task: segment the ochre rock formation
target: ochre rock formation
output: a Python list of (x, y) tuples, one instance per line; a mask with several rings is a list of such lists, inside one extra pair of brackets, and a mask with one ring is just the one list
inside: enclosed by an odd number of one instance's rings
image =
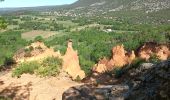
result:
[(162, 60), (166, 60), (170, 57), (170, 53), (169, 46), (168, 45), (153, 43), (154, 42), (150, 42), (146, 43), (139, 48), (137, 52), (138, 52), (138, 56), (143, 59), (148, 60), (152, 55), (156, 55), (158, 58), (158, 59)]
[[(135, 53), (134, 52), (133, 50), (131, 53), (129, 53), (126, 51), (124, 49), (123, 45), (119, 45), (114, 47), (113, 46), (112, 52), (113, 54), (111, 59), (109, 60), (108, 60), (105, 58), (99, 61), (98, 64), (95, 65), (92, 70), (96, 72), (102, 73), (103, 72), (109, 71), (116, 67), (121, 67), (128, 64), (131, 64), (132, 62), (136, 57)], [(137, 52), (137, 57), (140, 58), (147, 60), (149, 60), (149, 58), (153, 55), (154, 55), (159, 58), (157, 59), (163, 60), (167, 60), (170, 56), (170, 46), (165, 44), (158, 44), (153, 42), (150, 42), (146, 43), (137, 49), (139, 50), (135, 51)]]
[[(29, 46), (25, 47), (25, 48), (18, 51), (14, 56), (15, 57), (13, 57), (16, 62), (21, 63), (27, 61), (32, 61), (39, 60), (49, 57), (53, 57), (51, 56), (56, 57), (62, 58), (61, 57), (61, 55), (59, 51), (57, 52), (55, 52), (53, 48), (48, 48), (48, 47), (43, 44), (45, 43), (40, 42), (37, 42), (33, 43)], [(27, 48), (27, 52), (26, 50)]]
[(64, 56), (63, 57), (63, 70), (67, 72), (73, 79), (76, 79), (79, 75), (80, 79), (83, 79), (85, 76), (85, 74), (83, 70), (82, 71), (79, 64), (79, 60), (78, 55), (76, 50), (75, 52), (73, 48), (72, 47), (72, 42), (70, 41), (69, 40), (67, 50)]
[(108, 60), (105, 58), (100, 61), (99, 62), (99, 63), (94, 66), (92, 70), (96, 72), (99, 72), (100, 73), (112, 70), (114, 67), (121, 67), (125, 65), (129, 64), (134, 60), (136, 56), (135, 55), (133, 50), (131, 53), (126, 53), (128, 52), (124, 50), (124, 46), (123, 45), (119, 45), (114, 47), (113, 46), (112, 52), (113, 54), (111, 60)]

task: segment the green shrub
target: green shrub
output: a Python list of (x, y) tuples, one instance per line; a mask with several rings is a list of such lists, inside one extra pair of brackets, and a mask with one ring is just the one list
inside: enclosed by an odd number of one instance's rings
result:
[(23, 74), (25, 73), (34, 74), (34, 71), (36, 68), (37, 70), (40, 65), (38, 62), (34, 61), (30, 62), (27, 62), (19, 64), (15, 70), (13, 70), (12, 75), (14, 77), (19, 77)]
[(79, 82), (81, 82), (81, 79), (79, 75), (78, 75), (74, 81)]
[(29, 50), (32, 51), (34, 50), (33, 46), (29, 46)]
[(147, 62), (143, 59), (137, 58), (131, 63), (130, 68), (136, 68), (140, 66), (140, 64), (145, 63), (143, 62)]
[(154, 63), (156, 63), (160, 61), (157, 55), (156, 54), (152, 54), (149, 59), (149, 62)]
[(8, 56), (10, 57), (6, 57), (4, 61), (4, 65), (11, 65), (15, 63), (15, 60), (11, 57), (13, 56)]
[(44, 42), (44, 40), (42, 36), (38, 36), (36, 37), (35, 37), (34, 41), (37, 42), (37, 41), (40, 42)]
[(27, 43), (27, 41), (22, 39), (21, 36), (21, 32), (15, 31), (5, 31), (7, 32), (0, 33), (0, 66), (3, 65), (8, 64), (13, 62), (12, 57), (17, 50), (24, 47)]
[(44, 77), (45, 76), (57, 76), (59, 74), (62, 64), (62, 63), (61, 59), (53, 57), (49, 57), (44, 60), (43, 61), (41, 64), (41, 65), (36, 71), (37, 74)]
[(115, 75), (115, 78), (119, 78), (123, 75), (123, 71), (122, 68), (115, 68), (117, 69), (113, 69), (115, 70), (113, 71)]
[(53, 57), (49, 57), (45, 59), (40, 63), (36, 62), (37, 61), (27, 62), (19, 64), (15, 70), (13, 70), (12, 75), (14, 77), (20, 77), (22, 74), (27, 73), (32, 74), (36, 73), (36, 74), (44, 77), (45, 76), (54, 76), (58, 75), (61, 68), (62, 63), (61, 59)]

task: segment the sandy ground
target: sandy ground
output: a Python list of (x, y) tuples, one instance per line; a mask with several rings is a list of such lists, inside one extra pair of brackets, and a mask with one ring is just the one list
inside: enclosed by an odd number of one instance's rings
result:
[(11, 71), (7, 71), (9, 72), (4, 72), (0, 74), (0, 97), (6, 97), (11, 98), (14, 100), (62, 100), (62, 93), (70, 87), (78, 85), (80, 85), (80, 84), (73, 81), (65, 77), (58, 77), (42, 78), (35, 76), (37, 75), (24, 74), (19, 78), (12, 78), (11, 75)]

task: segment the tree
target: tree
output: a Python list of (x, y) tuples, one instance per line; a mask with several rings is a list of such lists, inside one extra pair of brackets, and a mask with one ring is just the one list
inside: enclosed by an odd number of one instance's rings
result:
[(7, 24), (5, 20), (1, 17), (0, 18), (0, 30), (3, 29), (5, 29), (7, 26)]

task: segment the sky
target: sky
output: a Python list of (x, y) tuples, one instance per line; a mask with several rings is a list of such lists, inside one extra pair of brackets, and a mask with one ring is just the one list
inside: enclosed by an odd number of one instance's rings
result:
[(6, 0), (2, 2), (0, 2), (0, 8), (4, 8), (19, 7), (29, 7), (42, 6), (57, 5), (70, 4), (75, 2), (78, 0)]

